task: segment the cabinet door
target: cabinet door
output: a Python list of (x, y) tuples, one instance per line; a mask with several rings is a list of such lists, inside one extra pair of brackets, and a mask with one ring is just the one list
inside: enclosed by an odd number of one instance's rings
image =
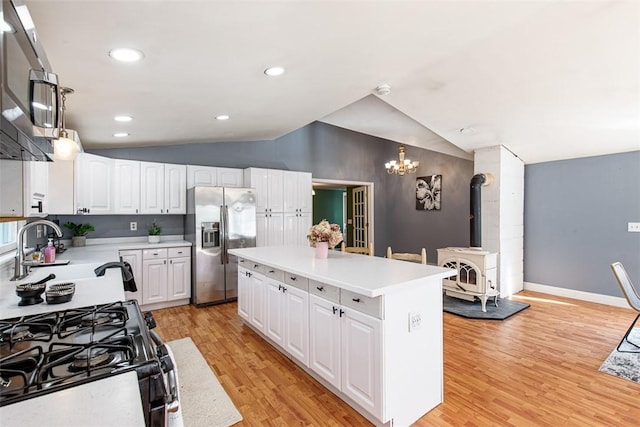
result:
[(283, 284), (271, 278), (265, 278), (266, 290), (266, 318), (265, 333), (270, 338), (280, 347), (284, 347), (285, 339), (285, 315), (284, 304), (285, 300), (283, 292)]
[(167, 300), (167, 260), (166, 259), (161, 259), (143, 260), (143, 305), (152, 303), (163, 302)]
[(307, 172), (297, 172), (297, 184), (298, 206), (299, 212), (303, 212), (311, 213), (312, 211), (313, 198), (312, 195), (312, 174)]
[(284, 245), (308, 246), (309, 244), (307, 237), (311, 224), (311, 213), (308, 212), (304, 213), (299, 212), (295, 213), (289, 213), (284, 213), (284, 222), (283, 237)]
[(23, 180), (24, 194), (23, 198), (24, 202), (24, 216), (46, 217), (49, 211), (48, 208), (48, 162), (40, 161), (30, 161), (24, 162), (23, 169)]
[(142, 214), (158, 214), (164, 212), (164, 165), (160, 163), (144, 162), (140, 162), (140, 185), (141, 189), (140, 198), (140, 210)]
[(135, 214), (139, 213), (140, 207), (140, 162), (127, 160), (114, 160), (114, 213), (119, 214)]
[(0, 193), (0, 217), (22, 217), (24, 208), (23, 203), (23, 162), (12, 160), (0, 159), (0, 187), (2, 190)]
[(268, 216), (267, 228), (266, 237), (266, 246), (280, 246), (284, 244), (284, 213), (269, 213)]
[(270, 212), (284, 212), (284, 171), (278, 170), (268, 170), (268, 202), (267, 207)]
[(74, 176), (75, 170), (74, 161), (57, 160), (49, 164), (49, 181), (51, 184), (48, 190), (47, 197), (48, 213), (60, 215), (76, 215), (76, 210), (74, 205), (75, 201), (75, 193), (79, 190), (75, 189), (74, 180)]
[(217, 168), (209, 166), (205, 166), (187, 165), (187, 188), (191, 188), (195, 186), (217, 186)]
[(251, 299), (250, 322), (259, 330), (264, 333), (266, 324), (266, 292), (265, 279), (263, 275), (253, 272), (251, 273)]
[(250, 321), (251, 301), (251, 279), (249, 270), (243, 267), (238, 266), (238, 298), (237, 302), (238, 312), (239, 316), (247, 321)]
[(267, 246), (267, 234), (268, 230), (269, 218), (268, 214), (262, 213), (256, 213), (256, 246), (258, 247)]
[(284, 294), (285, 327), (285, 338), (284, 347), (286, 351), (305, 365), (309, 366), (309, 293), (303, 290), (290, 286), (286, 286)]
[(339, 390), (341, 379), (340, 372), (341, 366), (340, 347), (341, 343), (340, 338), (340, 329), (339, 306), (324, 299), (311, 294), (309, 297), (309, 367), (331, 384)]
[(92, 214), (109, 214), (113, 213), (113, 192), (112, 188), (114, 160), (109, 158), (83, 153), (76, 158), (76, 187), (77, 197), (76, 206), (85, 213)]
[(142, 297), (143, 293), (142, 289), (143, 285), (142, 266), (142, 250), (122, 250), (118, 252), (122, 260), (127, 262), (131, 265), (137, 289), (137, 292), (125, 292), (125, 296), (127, 300), (134, 299), (141, 303), (142, 303)]
[(342, 316), (341, 347), (342, 359), (341, 363), (342, 369), (341, 391), (376, 417), (381, 418), (382, 414), (381, 385), (381, 319), (374, 318), (351, 309), (345, 308)]
[(216, 168), (217, 172), (217, 180), (218, 186), (227, 187), (243, 187), (243, 174), (241, 169), (229, 168), (220, 168)]
[(245, 182), (247, 186), (255, 188), (256, 192), (256, 213), (268, 213), (268, 189), (269, 187), (268, 182), (269, 170), (258, 168), (249, 168), (245, 170)]
[(169, 258), (168, 271), (168, 300), (172, 300), (189, 298), (191, 295), (191, 257), (178, 257), (176, 258)]
[(164, 213), (175, 214), (186, 214), (186, 166), (184, 165), (165, 164), (165, 182)]

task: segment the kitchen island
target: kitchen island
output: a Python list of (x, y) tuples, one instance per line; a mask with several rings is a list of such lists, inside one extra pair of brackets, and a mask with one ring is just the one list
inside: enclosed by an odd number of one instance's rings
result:
[(234, 249), (228, 251), (238, 257), (238, 313), (245, 323), (325, 386), (376, 425), (408, 426), (443, 401), (442, 286), (442, 279), (456, 274), (455, 270), (376, 257), (330, 251), (327, 259), (316, 259), (314, 248), (289, 246)]

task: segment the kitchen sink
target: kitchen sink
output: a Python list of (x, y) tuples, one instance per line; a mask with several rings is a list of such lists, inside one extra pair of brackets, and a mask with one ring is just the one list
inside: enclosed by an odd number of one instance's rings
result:
[(96, 276), (93, 270), (103, 264), (101, 263), (88, 263), (84, 264), (60, 265), (54, 265), (42, 267), (32, 268), (31, 273), (25, 278), (19, 281), (14, 282), (15, 284), (35, 282), (51, 274), (55, 274), (56, 278), (46, 283), (50, 284), (63, 281), (71, 281), (79, 279), (95, 278)]

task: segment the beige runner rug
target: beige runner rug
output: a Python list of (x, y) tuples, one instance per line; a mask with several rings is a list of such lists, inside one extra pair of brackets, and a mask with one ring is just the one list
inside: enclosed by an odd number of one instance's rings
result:
[(177, 366), (179, 397), (180, 395), (180, 410), (177, 414), (169, 415), (169, 426), (174, 427), (228, 427), (242, 420), (242, 417), (201, 354), (191, 339), (190, 337), (168, 342), (167, 346)]

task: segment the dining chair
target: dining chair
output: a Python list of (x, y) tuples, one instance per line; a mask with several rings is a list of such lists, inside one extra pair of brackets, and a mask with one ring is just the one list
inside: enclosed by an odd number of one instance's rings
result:
[[(615, 262), (611, 264), (611, 268), (620, 286), (627, 301), (632, 308), (638, 312), (638, 314), (633, 322), (632, 322), (625, 335), (618, 345), (617, 350), (619, 352), (634, 353), (640, 353), (640, 343), (635, 343), (629, 340), (629, 336), (634, 328), (640, 317), (640, 291), (634, 286), (621, 262)], [(625, 341), (635, 347), (638, 350), (620, 350), (621, 346)]]
[(341, 247), (341, 251), (344, 252), (362, 254), (366, 255), (373, 256), (374, 251), (373, 250), (373, 244), (371, 243), (366, 247), (352, 247), (346, 246), (345, 242), (342, 242)]
[(397, 253), (392, 252), (390, 245), (387, 249), (386, 258), (393, 259), (418, 263), (425, 264), (427, 263), (426, 249), (424, 248), (421, 249), (421, 253), (403, 253), (395, 252)]

